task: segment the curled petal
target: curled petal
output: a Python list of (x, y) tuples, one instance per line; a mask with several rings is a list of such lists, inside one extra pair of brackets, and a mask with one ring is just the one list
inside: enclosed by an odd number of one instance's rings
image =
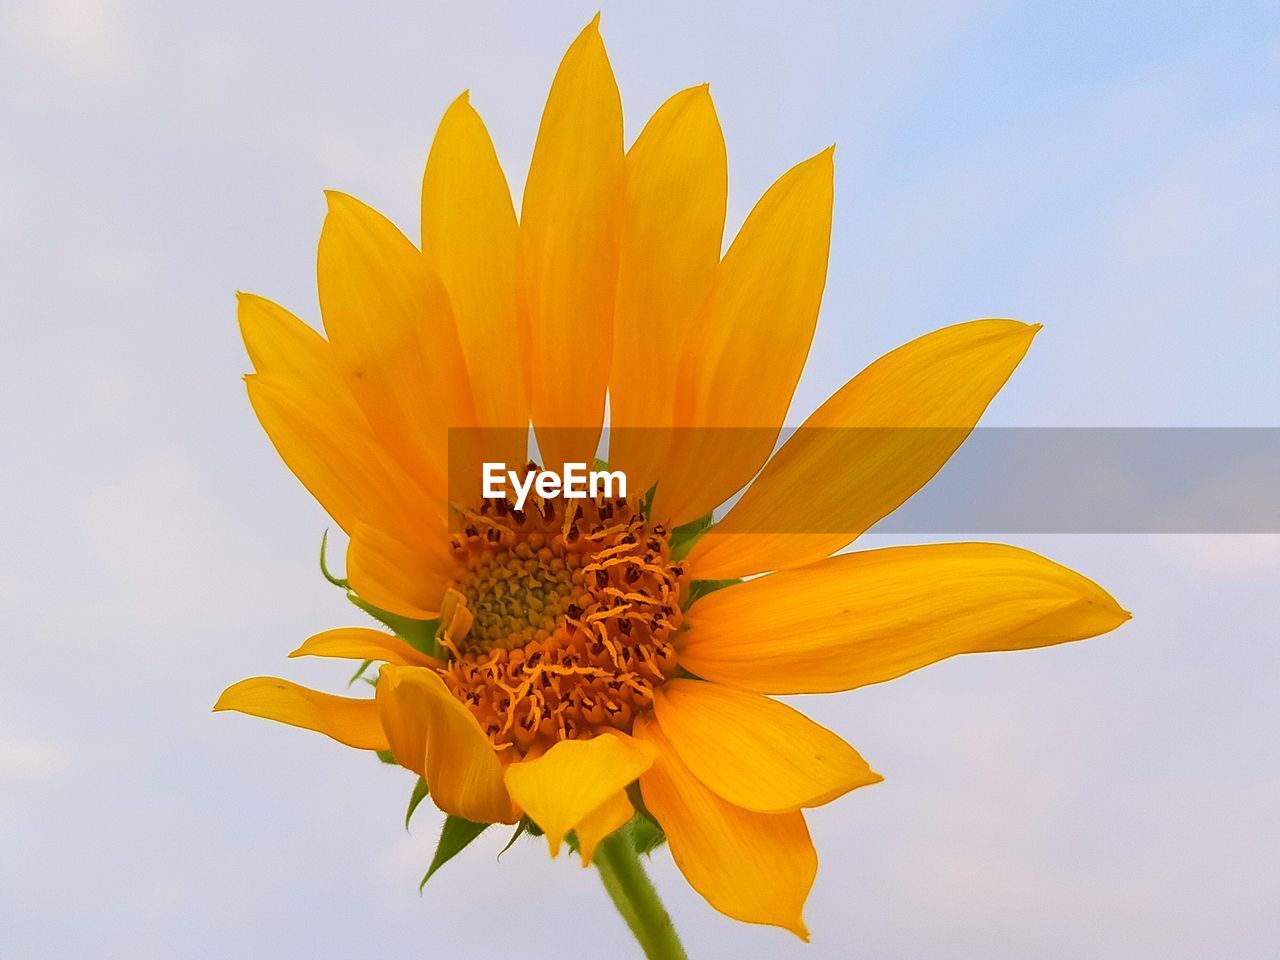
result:
[(591, 863), (599, 843), (608, 836), (628, 823), (634, 815), (634, 809), (625, 792), (619, 791), (594, 810), (579, 821), (575, 829), (578, 841), (580, 857), (583, 867), (588, 867)]
[(243, 680), (227, 688), (219, 698), (213, 709), (217, 711), (235, 711), (322, 733), (346, 745), (365, 750), (386, 750), (388, 745), (374, 700), (340, 697), (307, 688), (283, 679), (267, 677), (257, 677)]
[(502, 764), (478, 722), (463, 703), (454, 698), (438, 674), (432, 668), (384, 666), (380, 672), (375, 699), (391, 751), (398, 763), (426, 778), (431, 795), (441, 810), (477, 823), (515, 822), (518, 818), (503, 782)]
[(393, 635), (369, 628), (350, 627), (333, 629), (311, 636), (299, 647), (288, 655), (292, 657), (313, 656), (376, 661), (403, 666), (437, 666), (438, 662)]
[(506, 783), (513, 799), (545, 833), (553, 856), (557, 855), (564, 836), (632, 782), (653, 762), (654, 749), (649, 745), (624, 734), (606, 733), (587, 740), (566, 740), (558, 742), (539, 758), (511, 764), (506, 771)]

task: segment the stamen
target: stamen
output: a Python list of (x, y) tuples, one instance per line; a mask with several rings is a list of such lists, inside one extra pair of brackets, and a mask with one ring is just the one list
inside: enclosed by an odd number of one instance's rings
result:
[(652, 708), (653, 690), (676, 671), (676, 657), (670, 638), (680, 623), (680, 610), (670, 600), (680, 592), (683, 569), (671, 561), (667, 531), (660, 525), (651, 526), (623, 499), (537, 499), (528, 511), (518, 511), (502, 498), (483, 502), (478, 510), (461, 511), (464, 531), (450, 543), (465, 575), (447, 593), (442, 608), (440, 638), (451, 658), (440, 672), (453, 694), (470, 708), (497, 748), (537, 755), (562, 739), (591, 737), (608, 727), (628, 731), (637, 716)]

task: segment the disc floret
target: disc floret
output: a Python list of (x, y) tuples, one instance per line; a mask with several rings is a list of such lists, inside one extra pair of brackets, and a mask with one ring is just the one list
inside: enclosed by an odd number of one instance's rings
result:
[(652, 708), (654, 688), (676, 673), (676, 655), (671, 639), (680, 622), (680, 598), (685, 569), (671, 558), (669, 531), (660, 524), (652, 524), (624, 498), (533, 498), (519, 511), (506, 499), (483, 500), (479, 510), (463, 514), (463, 528), (450, 545), (465, 574), (451, 587), (442, 612), (440, 639), (450, 658), (440, 671), (451, 691), (472, 710), (497, 749), (513, 749), (523, 755), (542, 753), (558, 740), (588, 738), (608, 728), (629, 731), (636, 717)]

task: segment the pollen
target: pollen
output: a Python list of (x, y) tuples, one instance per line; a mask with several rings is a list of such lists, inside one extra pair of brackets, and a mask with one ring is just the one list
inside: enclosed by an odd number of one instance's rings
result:
[(450, 546), (465, 573), (449, 590), (441, 615), (440, 642), (449, 655), (440, 673), (453, 694), (470, 708), (497, 749), (539, 755), (559, 740), (587, 738), (608, 728), (629, 731), (635, 718), (652, 708), (654, 689), (675, 674), (677, 661), (671, 638), (680, 625), (680, 593), (686, 576), (681, 564), (671, 559), (669, 533), (661, 524), (652, 524), (624, 498), (530, 498), (524, 510), (515, 510), (507, 499), (484, 499), (479, 510), (463, 512), (462, 529)]

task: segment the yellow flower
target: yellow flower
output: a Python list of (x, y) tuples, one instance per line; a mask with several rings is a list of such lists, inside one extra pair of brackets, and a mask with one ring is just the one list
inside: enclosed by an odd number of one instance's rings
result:
[[(925, 484), (961, 442), (1027, 350), (1037, 328), (1005, 319), (948, 326), (889, 353), (844, 385), (770, 458), (811, 342), (827, 270), (834, 156), (830, 148), (788, 170), (760, 199), (722, 259), (726, 195), (726, 149), (707, 86), (692, 87), (667, 100), (625, 152), (620, 98), (595, 21), (571, 45), (556, 75), (539, 131), (518, 220), (492, 141), (465, 93), (447, 109), (430, 152), (423, 185), (421, 250), (370, 207), (332, 193), (319, 247), (318, 285), (326, 339), (278, 305), (242, 294), (238, 314), (255, 373), (247, 378), (250, 402), (281, 457), (350, 538), (346, 574), (354, 596), (390, 621), (434, 629), (432, 647), (369, 628), (339, 628), (308, 639), (294, 654), (381, 662), (374, 699), (339, 697), (268, 677), (233, 684), (216, 706), (315, 730), (356, 748), (385, 751), (424, 779), (441, 810), (477, 823), (533, 821), (556, 851), (571, 831), (587, 863), (599, 844), (642, 808), (664, 830), (676, 863), (694, 888), (725, 915), (807, 934), (801, 912), (818, 864), (802, 812), (881, 779), (845, 741), (768, 695), (841, 691), (890, 679), (956, 654), (1038, 647), (1102, 634), (1129, 617), (1092, 581), (1022, 549), (977, 542), (836, 553)], [(592, 460), (609, 395), (611, 468), (626, 471), (629, 499), (533, 499), (524, 510), (465, 492), (446, 469), (451, 429), (514, 427), (489, 438), (508, 463), (524, 464), (530, 421), (546, 464)], [(743, 496), (709, 532), (698, 521), (755, 477)]]

